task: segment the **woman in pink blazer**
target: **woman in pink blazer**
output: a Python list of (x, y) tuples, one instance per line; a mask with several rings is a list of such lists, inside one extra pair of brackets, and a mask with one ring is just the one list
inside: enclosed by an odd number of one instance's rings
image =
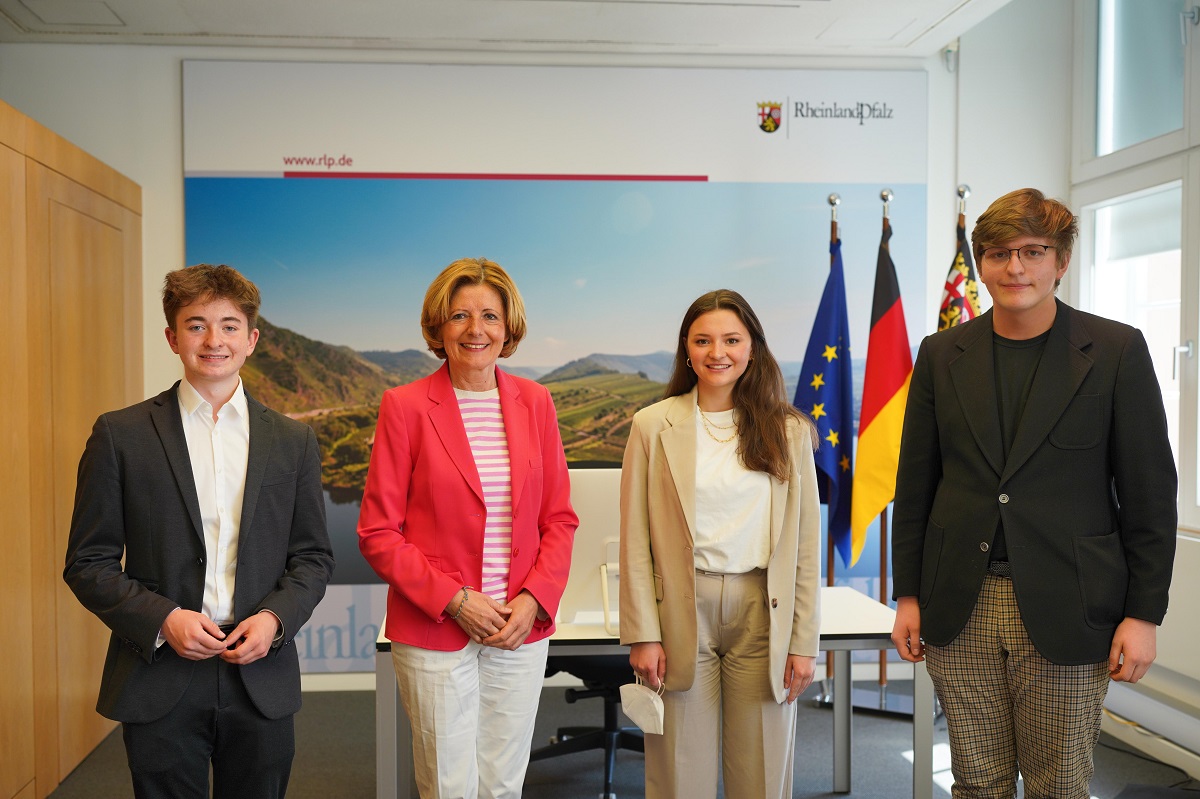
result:
[(484, 259), (462, 259), (451, 264), (431, 283), (422, 309), (422, 330), (430, 350), (447, 363), (432, 375), (384, 393), (358, 525), (360, 551), (389, 587), (386, 625), (402, 701), (412, 725), (417, 784), (422, 797), (520, 797), (553, 622), (567, 580), (577, 517), (570, 504), (568, 475), (555, 411), (549, 392), (538, 383), (497, 370), (496, 359), (513, 354), (526, 329), (523, 301), (510, 277), (499, 265)]

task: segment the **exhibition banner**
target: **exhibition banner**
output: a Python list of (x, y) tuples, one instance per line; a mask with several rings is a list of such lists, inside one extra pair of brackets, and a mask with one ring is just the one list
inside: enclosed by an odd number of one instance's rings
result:
[[(525, 300), (530, 331), (516, 353), (499, 366), (547, 385), (555, 401), (571, 468), (618, 468), (632, 413), (662, 397), (683, 312), (694, 297), (713, 288), (735, 288), (755, 307), (793, 393), (829, 266), (829, 194), (837, 193), (855, 381), (861, 389), (881, 214), (880, 189), (891, 188), (892, 250), (901, 292), (919, 309), (925, 286), (927, 76), (921, 71), (740, 70), (189, 61), (184, 64), (184, 149), (187, 263), (230, 263), (256, 282), (263, 294), (262, 339), (242, 373), (249, 391), (270, 406), (312, 424), (322, 445), (326, 504), (338, 565), (329, 594), (298, 641), (305, 671), (370, 671), (384, 590), (357, 551), (355, 525), (380, 395), (388, 388), (426, 375), (441, 364), (426, 349), (418, 323), (428, 282), (448, 263), (462, 257), (489, 257), (510, 271)], [(878, 532), (871, 532), (861, 561), (838, 580), (878, 594)], [(569, 591), (595, 566), (575, 561)], [(581, 519), (580, 537), (612, 520)], [(600, 601), (574, 595), (564, 613)], [(925, 330), (915, 317), (907, 329)]]

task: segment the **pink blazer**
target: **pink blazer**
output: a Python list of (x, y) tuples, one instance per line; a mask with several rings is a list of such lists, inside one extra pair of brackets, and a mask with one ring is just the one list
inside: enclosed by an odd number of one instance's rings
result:
[[(427, 649), (449, 651), (462, 649), (470, 638), (443, 610), (464, 585), (480, 587), (485, 509), (481, 485), (446, 365), (432, 375), (384, 392), (358, 524), (359, 547), (365, 558), (389, 586), (385, 634), (390, 640)], [(509, 599), (527, 589), (550, 617), (536, 620), (527, 642), (538, 641), (554, 632), (553, 620), (568, 577), (573, 539), (579, 521), (570, 504), (570, 486), (556, 414), (549, 392), (538, 383), (497, 371), (497, 380), (511, 464), (513, 520)]]

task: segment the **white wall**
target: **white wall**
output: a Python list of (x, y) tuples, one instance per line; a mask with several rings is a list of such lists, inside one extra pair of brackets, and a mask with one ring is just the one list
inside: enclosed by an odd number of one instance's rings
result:
[(967, 211), (967, 231), (969, 236), (975, 220), (996, 198), (1020, 187), (1034, 187), (1067, 203), (1070, 199), (1071, 87), (1072, 57), (1072, 8), (1070, 3), (1014, 0), (961, 38), (959, 75), (958, 166), (959, 180), (972, 186)]
[[(905, 299), (933, 330), (942, 285), (953, 254), (957, 183), (967, 182), (974, 192), (968, 203), (968, 231), (987, 204), (1010, 189), (1032, 184), (1057, 197), (1069, 197), (1071, 22), (1070, 4), (1014, 0), (961, 38), (957, 72), (948, 71), (939, 55), (925, 61), (870, 59), (812, 59), (773, 64), (771, 68), (925, 68), (929, 75), (928, 288), (923, 297)], [(181, 61), (192, 58), (321, 61), (413, 61), (405, 53), (249, 48), (152, 47), (116, 45), (0, 45), (0, 98), (129, 176), (144, 188), (145, 394), (153, 394), (179, 375), (178, 363), (163, 344), (159, 291), (163, 274), (184, 264), (183, 222)], [(480, 61), (475, 57), (424, 53), (420, 59), (430, 62)], [(560, 58), (554, 63), (615, 63), (614, 59), (591, 56), (571, 61)], [(524, 56), (523, 63), (549, 62), (543, 56)], [(645, 57), (645, 65), (668, 65)]]
[[(186, 59), (325, 61), (410, 61), (403, 53), (246, 48), (153, 47), (116, 45), (86, 45), (0, 44), (0, 98), (130, 177), (143, 187), (145, 364), (145, 394), (152, 395), (179, 376), (178, 362), (164, 344), (159, 291), (164, 273), (184, 265), (181, 62)], [(770, 65), (774, 68), (929, 69), (931, 97), (930, 217), (929, 252), (937, 253), (929, 267), (930, 281), (924, 300), (931, 330), (941, 286), (953, 252), (954, 166), (945, 156), (954, 149), (955, 77), (943, 68), (939, 57), (925, 62), (892, 59), (806, 60)], [(455, 56), (421, 55), (424, 62), (454, 62)], [(644, 66), (672, 65), (643, 58)], [(591, 63), (614, 63), (592, 57)], [(556, 63), (589, 63), (559, 59)], [(504, 63), (520, 63), (520, 59), (505, 59)], [(531, 56), (523, 63), (538, 63)]]
[[(1071, 40), (1070, 4), (1014, 0), (961, 38), (956, 71), (948, 70), (940, 54), (921, 62), (908, 59), (809, 59), (770, 64), (771, 68), (903, 69), (924, 68), (929, 76), (929, 125), (926, 291), (919, 297), (904, 297), (910, 316), (923, 320), (923, 329), (909, 330), (913, 337), (934, 331), (942, 288), (955, 248), (956, 185), (970, 183), (974, 193), (968, 204), (968, 231), (976, 216), (997, 196), (1024, 185), (1037, 185), (1054, 196), (1068, 197)], [(152, 47), (148, 46), (0, 44), (0, 98), (130, 177), (143, 187), (143, 264), (145, 396), (153, 395), (180, 375), (179, 363), (164, 343), (159, 294), (163, 274), (184, 265), (181, 63), (186, 59), (310, 61), (412, 61), (404, 53), (246, 48)], [(627, 59), (540, 57), (531, 55), (503, 59), (492, 54), (496, 63), (636, 65)], [(421, 53), (424, 63), (481, 62), (477, 57)], [(646, 66), (715, 66), (711, 62), (690, 64), (645, 57), (639, 63)], [(1038, 58), (1014, 56), (1019, 41), (1022, 53), (1037, 52)], [(736, 67), (724, 60), (716, 66)]]
[[(922, 332), (931, 332), (954, 245), (955, 186), (966, 181), (974, 191), (968, 205), (968, 228), (990, 200), (1021, 185), (1037, 185), (1056, 196), (1068, 196), (1070, 17), (1068, 4), (1015, 0), (962, 38), (957, 73), (948, 72), (940, 55), (927, 60), (813, 59), (771, 65), (775, 68), (925, 68), (929, 74), (928, 287), (923, 296), (905, 299), (927, 326)], [(137, 181), (144, 189), (145, 392), (148, 396), (179, 376), (178, 364), (163, 343), (158, 293), (164, 272), (184, 265), (183, 223), (181, 62), (186, 58), (318, 61), (406, 61), (404, 53), (232, 48), (145, 47), (117, 45), (5, 45), (0, 46), (0, 98)], [(1047, 109), (1043, 123), (1032, 133), (1021, 122), (1026, 108)], [(1038, 60), (1014, 57), (1012, 43), (1019, 41), (1045, 54)], [(455, 61), (454, 55), (424, 56), (424, 61)], [(993, 115), (1006, 120), (1002, 126), (984, 122)], [(646, 65), (664, 65), (645, 58)]]

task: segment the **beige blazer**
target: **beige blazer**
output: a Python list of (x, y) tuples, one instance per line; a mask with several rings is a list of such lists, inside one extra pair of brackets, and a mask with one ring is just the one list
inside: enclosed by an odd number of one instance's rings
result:
[[(621, 644), (661, 641), (666, 654), (665, 689), (683, 692), (693, 684), (698, 647), (694, 556), (696, 443), (695, 390), (657, 403), (636, 413), (624, 456), (621, 487), (620, 596)], [(811, 440), (800, 423), (789, 423), (788, 439), (792, 452), (790, 478), (786, 483), (772, 479), (771, 512), (771, 553), (766, 573), (770, 608), (769, 658), (772, 687), (777, 702), (784, 702), (783, 676), (787, 654), (816, 656), (819, 638), (819, 499)]]

